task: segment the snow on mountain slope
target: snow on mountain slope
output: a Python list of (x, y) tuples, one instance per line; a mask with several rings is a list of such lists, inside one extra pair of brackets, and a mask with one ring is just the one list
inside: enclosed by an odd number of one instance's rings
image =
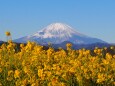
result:
[(67, 37), (72, 37), (73, 34), (78, 34), (79, 36), (83, 36), (83, 35), (77, 32), (69, 26), (65, 24), (59, 23), (54, 23), (46, 27), (40, 31), (39, 31), (33, 35), (31, 36), (34, 36), (44, 38), (58, 37), (62, 38)]
[(59, 44), (65, 41), (69, 41), (75, 44), (90, 44), (100, 42), (100, 43), (104, 43), (105, 42), (99, 39), (89, 37), (76, 31), (71, 27), (66, 24), (60, 23), (53, 23), (34, 34), (32, 35), (27, 36), (20, 38), (16, 40), (13, 41), (18, 42), (22, 42), (20, 43), (25, 42), (29, 41), (28, 40), (37, 42), (41, 44), (46, 44), (50, 43), (55, 44)]

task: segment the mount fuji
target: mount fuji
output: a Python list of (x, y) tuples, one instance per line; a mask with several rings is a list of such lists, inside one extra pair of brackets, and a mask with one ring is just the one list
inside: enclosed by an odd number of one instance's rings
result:
[(74, 29), (68, 25), (67, 24), (59, 23), (53, 23), (49, 25), (48, 26), (37, 32), (32, 35), (27, 36), (14, 40), (14, 42), (22, 43), (26, 43), (28, 41), (33, 41), (43, 45), (50, 43), (53, 44), (60, 44), (66, 41), (70, 42), (74, 44), (86, 44), (101, 43), (107, 43), (102, 40), (95, 38), (90, 37), (85, 35), (78, 32)]

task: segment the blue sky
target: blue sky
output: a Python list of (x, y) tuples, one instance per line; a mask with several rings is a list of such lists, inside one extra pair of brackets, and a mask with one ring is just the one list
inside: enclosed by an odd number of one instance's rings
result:
[(71, 26), (77, 30), (78, 31), (82, 33), (92, 37), (99, 38), (110, 43), (115, 43), (115, 0), (0, 0), (0, 39), (2, 40), (6, 40), (5, 34), (3, 34), (7, 31), (10, 31), (12, 34), (12, 38), (14, 39), (18, 38), (35, 33), (35, 32), (52, 23), (56, 22), (60, 22), (65, 23)]

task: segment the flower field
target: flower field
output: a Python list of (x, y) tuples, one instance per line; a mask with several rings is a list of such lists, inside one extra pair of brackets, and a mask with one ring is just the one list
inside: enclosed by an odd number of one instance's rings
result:
[[(67, 46), (67, 50), (65, 50), (61, 48), (57, 51), (50, 47), (48, 50), (43, 49), (43, 46), (41, 46), (33, 42), (28, 42), (27, 45), (21, 44), (20, 43), (20, 48), (17, 48), (17, 46), (15, 43), (11, 42), (7, 43), (0, 46), (0, 86), (115, 86), (115, 55), (106, 52), (106, 49), (108, 48), (101, 48), (103, 49), (95, 48), (93, 51), (93, 55), (92, 52), (90, 50), (82, 49), (76, 50), (72, 50), (71, 47), (72, 45), (68, 43), (66, 46)], [(111, 47), (111, 50), (115, 51), (115, 47)]]

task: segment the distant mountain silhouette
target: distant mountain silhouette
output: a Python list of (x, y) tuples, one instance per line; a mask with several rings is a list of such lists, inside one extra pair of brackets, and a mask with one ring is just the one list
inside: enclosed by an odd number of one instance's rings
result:
[(66, 41), (60, 44), (52, 44), (52, 48), (53, 47), (57, 49), (60, 47), (64, 48), (65, 49), (66, 49), (66, 45), (67, 43), (71, 43), (72, 45), (72, 49), (83, 49), (81, 48), (90, 49), (94, 49), (96, 47), (102, 48), (105, 47), (109, 47), (113, 45), (105, 43), (100, 43), (86, 44), (74, 44), (68, 41)]

